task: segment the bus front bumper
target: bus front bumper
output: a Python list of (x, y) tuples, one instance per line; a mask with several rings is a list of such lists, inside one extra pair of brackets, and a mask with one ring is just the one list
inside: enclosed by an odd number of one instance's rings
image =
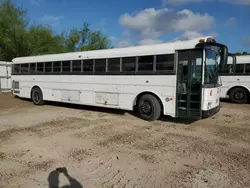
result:
[(203, 111), (202, 114), (202, 116), (203, 118), (207, 118), (212, 116), (216, 114), (220, 111), (220, 105), (216, 107), (207, 111)]

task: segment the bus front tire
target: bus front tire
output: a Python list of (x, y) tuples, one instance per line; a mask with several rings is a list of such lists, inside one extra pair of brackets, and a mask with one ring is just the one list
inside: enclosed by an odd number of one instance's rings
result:
[(156, 99), (153, 95), (147, 94), (145, 95), (144, 95), (139, 99), (138, 108), (139, 113), (141, 118), (148, 121), (153, 121), (159, 119), (159, 118), (161, 115), (161, 107), (160, 103), (157, 98)]
[(231, 91), (230, 92), (229, 96), (231, 101), (234, 103), (242, 104), (246, 104), (248, 101), (248, 94), (246, 90), (242, 88), (238, 87), (236, 88), (235, 88)]
[(43, 105), (44, 103), (43, 99), (43, 95), (41, 89), (37, 87), (36, 86), (33, 90), (32, 88), (31, 97), (32, 95), (32, 100), (35, 105)]

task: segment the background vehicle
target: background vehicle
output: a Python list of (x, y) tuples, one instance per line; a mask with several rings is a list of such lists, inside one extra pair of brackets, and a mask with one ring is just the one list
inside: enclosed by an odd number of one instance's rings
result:
[(0, 61), (0, 92), (10, 92), (11, 90), (11, 62), (6, 62)]
[[(161, 114), (177, 117), (201, 118), (202, 115), (207, 116), (216, 113), (219, 109), (219, 86), (218, 82), (219, 74), (219, 69), (223, 69), (227, 63), (227, 46), (218, 43), (211, 37), (205, 37), (187, 41), (182, 41), (146, 46), (79, 52), (38, 56), (17, 58), (13, 59), (13, 90), (14, 94), (24, 98), (31, 98), (36, 105), (40, 105), (47, 101), (55, 101), (96, 106), (129, 110), (137, 109), (144, 120), (155, 120), (159, 118)], [(218, 60), (220, 58), (220, 68)]]
[(226, 72), (220, 74), (222, 84), (220, 97), (223, 98), (229, 98), (232, 102), (237, 103), (246, 103), (249, 101), (250, 83), (250, 55), (236, 56), (229, 54), (227, 67)]

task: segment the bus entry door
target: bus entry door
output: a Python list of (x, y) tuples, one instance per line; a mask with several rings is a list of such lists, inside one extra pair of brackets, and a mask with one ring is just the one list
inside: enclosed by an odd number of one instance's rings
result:
[(177, 117), (198, 118), (198, 119), (202, 117), (201, 105), (202, 95), (202, 71), (203, 53), (203, 49), (192, 49), (190, 50), (181, 50), (177, 51), (177, 59), (176, 57), (177, 65), (177, 88), (176, 113)]

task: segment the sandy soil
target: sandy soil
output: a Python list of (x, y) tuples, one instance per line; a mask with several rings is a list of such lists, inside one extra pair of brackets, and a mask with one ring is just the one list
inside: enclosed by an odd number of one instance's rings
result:
[[(115, 110), (109, 110), (56, 104), (41, 106), (34, 106), (31, 102), (18, 99), (9, 94), (0, 94), (0, 187), (46, 187), (56, 185), (63, 186), (71, 183), (72, 187), (96, 188), (107, 187), (119, 188), (184, 187), (197, 187), (201, 188), (210, 187), (220, 188), (225, 187), (250, 187), (250, 105), (239, 105), (227, 103), (223, 103), (220, 113), (210, 118), (186, 124), (180, 121), (165, 118), (151, 123), (144, 121), (130, 114)], [(55, 170), (60, 167), (64, 167), (68, 170), (63, 169)]]

